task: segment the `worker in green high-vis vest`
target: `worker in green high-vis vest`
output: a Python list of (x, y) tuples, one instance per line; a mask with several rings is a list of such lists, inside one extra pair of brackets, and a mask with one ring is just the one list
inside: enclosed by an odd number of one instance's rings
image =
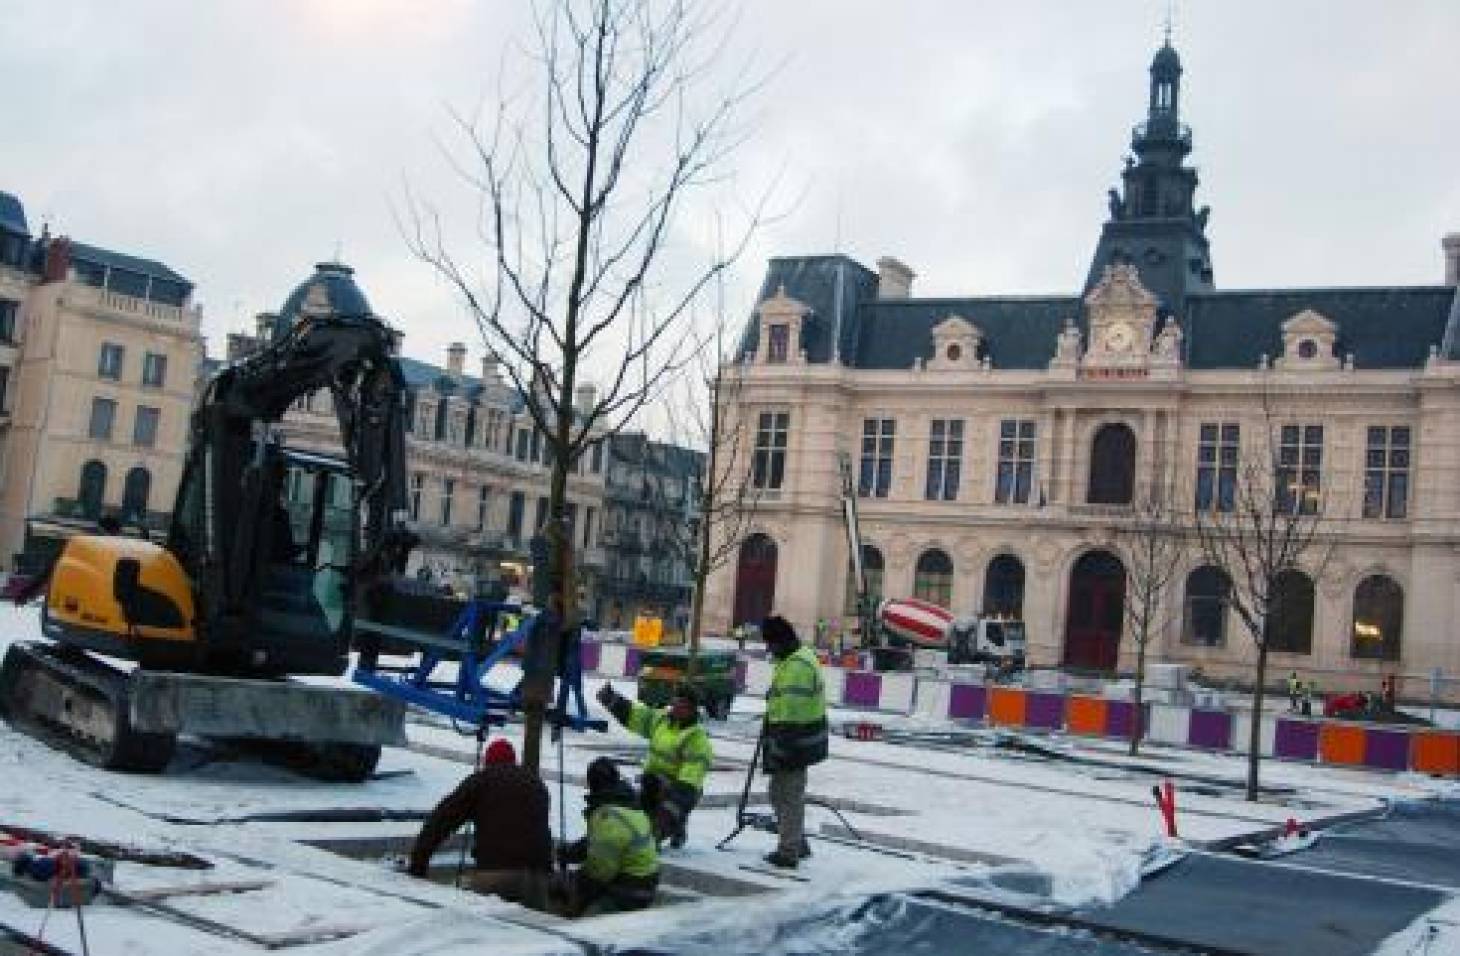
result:
[(807, 768), (826, 759), (829, 746), (824, 684), (821, 668), (813, 650), (801, 644), (791, 624), (777, 615), (764, 620), (761, 630), (774, 661), (773, 675), (767, 695), (764, 735), (764, 768), (770, 780), (769, 795), (777, 818), (778, 846), (765, 860), (777, 867), (793, 869), (811, 852), (804, 836), (804, 820)]

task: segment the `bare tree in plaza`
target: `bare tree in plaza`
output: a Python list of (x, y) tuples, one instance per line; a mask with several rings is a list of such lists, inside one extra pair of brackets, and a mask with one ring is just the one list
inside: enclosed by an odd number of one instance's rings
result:
[(1130, 734), (1129, 753), (1134, 756), (1144, 735), (1143, 704), (1147, 651), (1151, 640), (1159, 634), (1171, 617), (1166, 598), (1171, 584), (1183, 563), (1187, 547), (1185, 516), (1177, 512), (1157, 493), (1136, 501), (1129, 521), (1119, 532), (1127, 559), (1124, 616), (1136, 649), (1136, 668), (1133, 695), (1134, 714)]
[(1230, 474), (1210, 498), (1209, 506), (1197, 508), (1195, 526), (1204, 560), (1225, 572), (1229, 580), (1227, 602), (1244, 626), (1257, 651), (1252, 694), (1246, 799), (1258, 800), (1264, 696), (1269, 655), (1303, 602), (1292, 583), (1301, 572), (1319, 580), (1332, 554), (1333, 542), (1324, 532), (1325, 510), (1336, 511), (1336, 500), (1324, 490), (1321, 432), (1315, 436), (1304, 431), (1322, 427), (1278, 421), (1269, 400), (1251, 446), (1231, 465)]
[[(567, 485), (589, 443), (623, 427), (692, 363), (707, 339), (696, 326), (695, 304), (707, 287), (740, 256), (760, 219), (760, 206), (744, 211), (744, 223), (727, 247), (691, 232), (683, 212), (687, 199), (726, 188), (725, 160), (745, 135), (738, 118), (750, 87), (742, 82), (719, 94), (710, 89), (728, 24), (715, 11), (689, 0), (544, 0), (535, 7), (533, 46), (526, 57), (530, 88), (480, 119), (456, 117), (467, 148), (452, 160), (471, 192), (478, 243), (454, 249), (439, 209), (407, 194), (405, 227), (412, 250), (445, 280), (471, 313), (487, 349), (497, 354), (548, 448), (551, 465), (546, 534), (548, 557), (548, 605), (568, 620), (576, 614), (570, 536), (566, 523)], [(541, 733), (552, 680), (531, 679), (524, 689), (526, 766), (539, 767)], [(581, 390), (590, 372), (601, 380), (597, 391)]]

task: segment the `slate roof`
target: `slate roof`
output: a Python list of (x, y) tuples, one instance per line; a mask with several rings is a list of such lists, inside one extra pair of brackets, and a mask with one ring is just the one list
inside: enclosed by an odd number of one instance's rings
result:
[[(484, 387), (482, 379), (464, 376), (458, 380), (451, 377), (444, 368), (412, 358), (399, 356), (398, 360), (408, 387), (417, 391), (433, 391), (443, 394), (451, 394), (461, 387), (468, 398), (474, 399), (482, 394)], [(525, 407), (525, 403), (521, 396), (509, 382), (498, 387), (510, 397), (510, 406), (513, 412), (521, 412)]]
[(14, 195), (4, 192), (0, 192), (0, 229), (23, 235), (30, 235), (22, 203)]
[(181, 284), (191, 291), (193, 283), (164, 264), (155, 260), (133, 256), (74, 241), (71, 245), (71, 255), (73, 260), (82, 260), (111, 268), (123, 270)]
[[(1084, 305), (1078, 296), (944, 298), (877, 300), (875, 274), (843, 255), (772, 259), (760, 297), (771, 297), (783, 284), (787, 295), (809, 305), (813, 311), (802, 333), (802, 344), (813, 364), (831, 360), (833, 335), (841, 339), (838, 353), (845, 364), (864, 369), (911, 369), (919, 358), (932, 358), (932, 328), (953, 314), (975, 324), (983, 332), (983, 347), (995, 369), (1043, 369), (1054, 355), (1058, 333), (1068, 318), (1085, 330)], [(1193, 369), (1256, 368), (1265, 353), (1272, 360), (1282, 355), (1281, 324), (1305, 308), (1315, 310), (1338, 324), (1337, 356), (1353, 355), (1356, 368), (1417, 368), (1423, 366), (1432, 345), (1443, 347), (1446, 355), (1460, 358), (1460, 299), (1454, 286), (1208, 291), (1189, 291), (1184, 315), (1178, 316), (1184, 330), (1185, 363)], [(741, 355), (752, 354), (756, 346), (759, 322), (752, 313), (741, 341)], [(838, 282), (841, 288), (840, 321), (836, 320)]]
[(1234, 291), (1188, 295), (1188, 312), (1184, 322), (1186, 361), (1190, 368), (1256, 368), (1263, 353), (1274, 359), (1282, 354), (1281, 323), (1304, 309), (1312, 309), (1338, 324), (1337, 357), (1353, 354), (1356, 369), (1423, 367), (1431, 346), (1441, 346), (1458, 291), (1452, 286), (1412, 287), (1336, 288)]

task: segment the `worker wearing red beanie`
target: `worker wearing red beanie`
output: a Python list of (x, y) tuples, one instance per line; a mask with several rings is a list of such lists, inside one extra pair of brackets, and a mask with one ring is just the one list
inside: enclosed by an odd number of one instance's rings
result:
[(536, 775), (517, 764), (516, 750), (508, 740), (496, 737), (485, 749), (480, 766), (434, 809), (424, 823), (411, 854), (409, 872), (422, 878), (428, 874), (431, 857), (448, 836), (469, 820), (474, 822), (473, 856), (477, 867), (463, 878), (478, 892), (493, 893), (511, 901), (540, 908), (544, 905), (552, 866), (549, 792)]

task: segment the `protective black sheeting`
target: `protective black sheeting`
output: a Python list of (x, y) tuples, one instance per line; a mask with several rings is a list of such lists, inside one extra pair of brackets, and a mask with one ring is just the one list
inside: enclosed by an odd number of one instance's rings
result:
[(1127, 943), (1097, 938), (1087, 933), (1062, 929), (1045, 929), (1016, 923), (993, 913), (927, 901), (901, 894), (889, 894), (826, 909), (761, 933), (749, 927), (743, 937), (727, 939), (722, 930), (698, 936), (678, 936), (646, 946), (602, 951), (620, 956), (857, 956), (983, 953), (1017, 953), (1023, 956), (1137, 956), (1158, 951)]

